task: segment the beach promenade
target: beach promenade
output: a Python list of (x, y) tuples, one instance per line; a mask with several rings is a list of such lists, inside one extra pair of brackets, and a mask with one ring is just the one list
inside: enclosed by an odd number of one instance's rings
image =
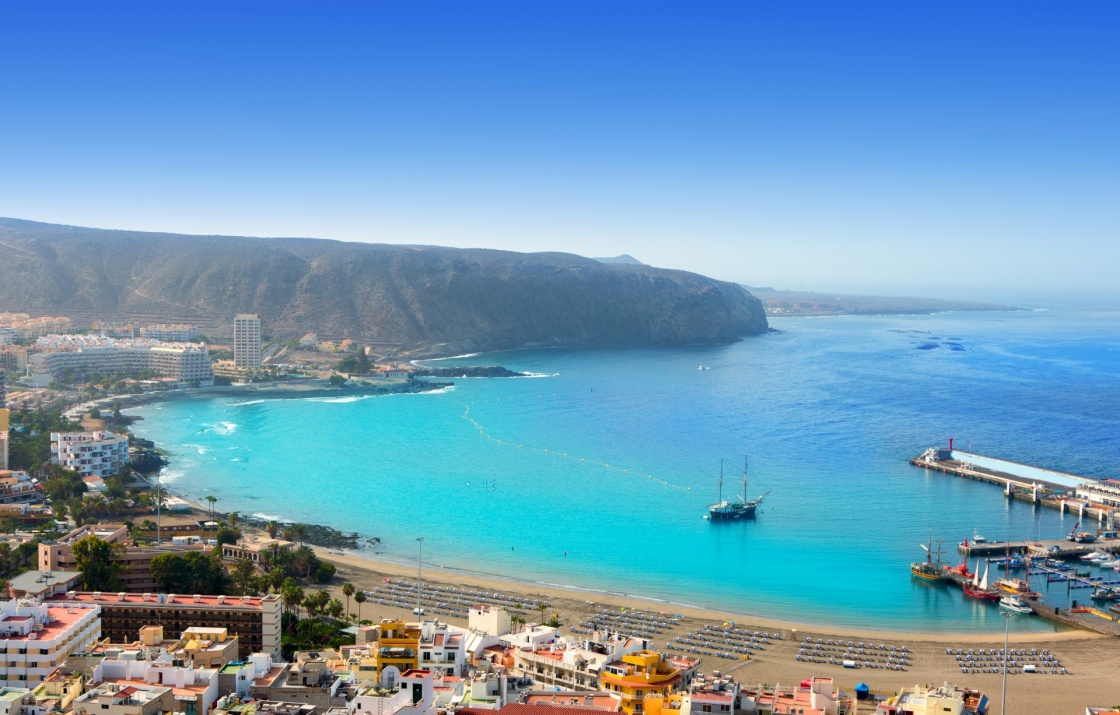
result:
[[(521, 595), (531, 623), (539, 600), (550, 604), (546, 615), (559, 614), (564, 634), (598, 610), (609, 609), (682, 615), (679, 624), (652, 637), (651, 646), (664, 649), (667, 644), (707, 626), (721, 627), (732, 620), (737, 628), (781, 634), (748, 660), (704, 655), (701, 670), (730, 673), (742, 683), (794, 683), (811, 676), (833, 677), (841, 688), (852, 688), (859, 682), (867, 682), (873, 691), (887, 693), (919, 683), (939, 684), (946, 681), (987, 691), (998, 709), (1002, 672), (963, 672), (955, 651), (960, 650), (963, 657), (1004, 647), (1002, 634), (932, 634), (837, 628), (821, 625), (796, 624), (754, 617), (746, 613), (733, 613), (665, 604), (633, 597), (578, 591), (537, 584), (495, 579), (425, 567), (424, 582), (436, 599), (435, 587)], [(1068, 674), (1014, 672), (1009, 676), (1007, 712), (1022, 715), (1083, 712), (1086, 704), (1110, 705), (1120, 701), (1120, 682), (1114, 677), (1120, 666), (1120, 640), (1073, 629), (1049, 633), (1010, 633), (1011, 648), (1025, 652), (1045, 650), (1057, 657)], [(902, 671), (879, 669), (848, 669), (839, 664), (798, 661), (805, 638), (907, 647), (909, 665)], [(316, 548), (317, 555), (338, 567), (335, 592), (346, 580), (367, 591), (385, 587), (386, 580), (415, 582), (414, 567), (378, 562), (348, 553)], [(414, 620), (411, 608), (396, 608), (369, 601), (362, 606), (362, 619), (398, 618)], [(441, 619), (456, 625), (466, 625), (466, 618), (439, 615)]]

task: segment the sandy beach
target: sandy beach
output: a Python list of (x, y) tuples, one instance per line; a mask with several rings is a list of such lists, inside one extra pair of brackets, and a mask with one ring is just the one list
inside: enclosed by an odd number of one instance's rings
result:
[[(874, 692), (885, 693), (920, 683), (938, 684), (947, 681), (984, 690), (994, 702), (993, 713), (998, 711), (1002, 674), (963, 674), (954, 656), (946, 654), (946, 648), (1002, 649), (1002, 636), (994, 634), (928, 634), (852, 629), (777, 621), (744, 614), (668, 605), (653, 601), (483, 577), (433, 568), (424, 570), (424, 584), (522, 595), (527, 605), (542, 600), (552, 603), (548, 613), (558, 613), (564, 624), (563, 632), (601, 606), (679, 614), (685, 617), (676, 629), (657, 635), (657, 647), (707, 624), (720, 625), (733, 620), (736, 627), (781, 633), (781, 638), (747, 661), (704, 656), (701, 670), (731, 672), (743, 684), (794, 683), (811, 676), (833, 677), (840, 687), (849, 688), (866, 681)], [(1022, 715), (1083, 712), (1086, 705), (1112, 705), (1120, 703), (1120, 640), (1077, 629), (1052, 633), (1010, 635), (1011, 648), (1046, 649), (1057, 656), (1070, 674), (1064, 675), (1014, 673), (1008, 676), (1008, 712)], [(911, 654), (911, 666), (905, 671), (846, 669), (841, 666), (796, 661), (802, 639), (807, 636), (879, 643), (907, 647)], [(385, 578), (414, 581), (417, 573), (413, 567), (370, 560), (358, 555), (316, 547), (317, 554), (338, 567), (336, 583), (329, 589), (337, 593), (342, 583), (349, 581), (365, 591), (383, 586)], [(362, 619), (416, 618), (410, 611), (368, 602), (362, 606)], [(466, 625), (465, 619), (444, 618), (453, 625)]]

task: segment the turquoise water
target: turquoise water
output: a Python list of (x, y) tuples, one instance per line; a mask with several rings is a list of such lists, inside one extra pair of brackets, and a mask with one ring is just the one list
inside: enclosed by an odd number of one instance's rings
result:
[[(1115, 476), (1120, 450), (1120, 314), (1024, 312), (774, 320), (780, 332), (728, 346), (649, 350), (558, 350), (511, 352), (469, 359), (542, 375), (519, 379), (464, 379), (440, 393), (383, 397), (250, 400), (242, 398), (183, 399), (140, 408), (136, 432), (171, 450), (170, 486), (188, 496), (216, 495), (220, 509), (333, 525), (383, 539), (379, 558), (415, 562), (418, 535), (424, 537), (425, 564), (647, 596), (791, 620), (888, 629), (962, 631), (1003, 629), (995, 607), (964, 600), (959, 591), (912, 581), (907, 564), (922, 557), (919, 542), (943, 536), (947, 558), (956, 560), (955, 544), (978, 529), (989, 539), (1054, 538), (1069, 531), (1076, 517), (1005, 500), (998, 488), (911, 467), (906, 460), (953, 435), (960, 448), (1090, 476)], [(726, 461), (727, 493), (736, 490), (744, 451), (750, 452), (751, 496), (769, 490), (756, 521), (711, 524), (701, 517), (715, 497), (721, 458)], [(1022, 628), (1048, 628), (1040, 619), (1022, 620)]]

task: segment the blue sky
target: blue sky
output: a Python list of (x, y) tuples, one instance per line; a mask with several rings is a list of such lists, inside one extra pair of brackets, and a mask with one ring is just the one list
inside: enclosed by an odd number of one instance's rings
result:
[(77, 225), (202, 233), (289, 235), (604, 255), (628, 252), (647, 262), (775, 287), (1029, 299), (1062, 291), (1110, 293), (1120, 256), (1120, 2), (611, 2), (401, 2), (231, 3), (24, 2), (0, 4), (0, 215)]

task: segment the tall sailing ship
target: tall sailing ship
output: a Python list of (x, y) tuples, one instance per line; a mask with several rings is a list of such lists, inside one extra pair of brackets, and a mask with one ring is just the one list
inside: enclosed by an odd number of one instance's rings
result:
[(723, 466), (721, 461), (718, 502), (710, 505), (707, 518), (713, 521), (735, 520), (754, 517), (757, 509), (762, 503), (765, 493), (753, 499), (745, 498), (748, 479), (748, 466), (747, 459), (745, 456), (742, 483), (742, 494), (737, 496), (735, 500), (722, 500), (723, 472)]
[(941, 544), (940, 539), (936, 552), (932, 548), (932, 533), (930, 534), (929, 545), (919, 544), (926, 552), (926, 560), (921, 562), (913, 562), (910, 569), (912, 575), (927, 581), (939, 581), (945, 577), (941, 561)]
[(973, 579), (963, 585), (963, 590), (966, 595), (978, 599), (995, 601), (1001, 599), (1001, 593), (989, 587), (989, 573), (990, 563), (986, 561), (983, 577), (980, 577), (980, 565), (978, 559), (977, 564)]

